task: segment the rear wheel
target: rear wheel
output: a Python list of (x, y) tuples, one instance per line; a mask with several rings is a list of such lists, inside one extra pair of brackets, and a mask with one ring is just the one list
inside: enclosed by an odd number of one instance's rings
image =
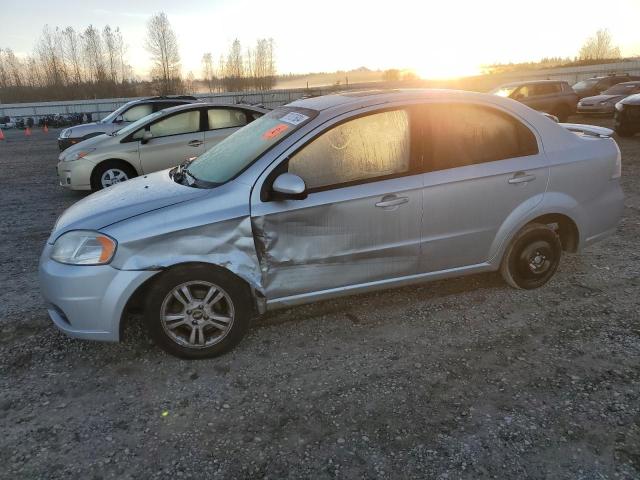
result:
[(540, 287), (549, 281), (556, 271), (560, 261), (562, 249), (560, 240), (555, 231), (548, 226), (543, 224), (534, 223), (526, 226), (520, 231), (511, 243), (504, 255), (500, 271), (506, 282), (514, 288), (523, 289), (532, 289)]
[(176, 267), (161, 274), (150, 290), (144, 315), (145, 324), (155, 342), (168, 353), (183, 358), (194, 359), (218, 356), (234, 347), (243, 337), (247, 330), (253, 313), (251, 293), (247, 285), (229, 272), (202, 265), (187, 265)]
[(633, 131), (620, 126), (616, 126), (615, 129), (616, 134), (620, 136), (621, 137), (629, 137), (633, 136), (636, 132)]
[(96, 191), (128, 180), (137, 176), (135, 169), (125, 162), (117, 160), (109, 160), (99, 164), (93, 171), (91, 179), (91, 184), (92, 190)]

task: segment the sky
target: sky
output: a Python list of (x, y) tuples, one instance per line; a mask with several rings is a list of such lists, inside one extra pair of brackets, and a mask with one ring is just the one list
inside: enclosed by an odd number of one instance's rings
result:
[(149, 56), (144, 47), (147, 21), (152, 14), (163, 11), (167, 14), (179, 41), (183, 73), (193, 72), (196, 77), (200, 76), (202, 54), (211, 52), (215, 61), (228, 50), (232, 41), (237, 37), (245, 48), (260, 38), (274, 38), (278, 73), (299, 73), (344, 70), (365, 66), (372, 69), (402, 68), (412, 69), (425, 78), (443, 78), (477, 73), (482, 64), (535, 61), (545, 57), (574, 57), (584, 40), (601, 28), (608, 28), (624, 56), (640, 56), (640, 0), (582, 0), (578, 1), (538, 0), (531, 2), (497, 0), (375, 1), (324, 0), (320, 2), (285, 0), (258, 1), (238, 0), (61, 0), (8, 2), (0, 10), (0, 48), (10, 48), (22, 56), (30, 54), (43, 26), (71, 26), (80, 30), (91, 24), (100, 28), (107, 24), (120, 27), (126, 42), (128, 61), (139, 76), (146, 77), (150, 68)]

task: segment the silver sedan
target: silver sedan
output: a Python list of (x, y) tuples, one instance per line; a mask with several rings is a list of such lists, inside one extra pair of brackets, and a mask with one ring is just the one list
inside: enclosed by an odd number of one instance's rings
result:
[(143, 307), (145, 324), (156, 343), (170, 353), (187, 358), (213, 357), (230, 349), (242, 339), (253, 316), (275, 308), (477, 272), (500, 271), (508, 284), (521, 290), (543, 287), (557, 270), (563, 252), (575, 252), (614, 233), (623, 208), (620, 152), (608, 129), (579, 125), (559, 124), (514, 100), (478, 93), (430, 90), (349, 93), (301, 100), (272, 111), (222, 141), (192, 162), (128, 181), (92, 195), (72, 206), (58, 220), (41, 256), (40, 281), (52, 321), (70, 336), (98, 340), (119, 341), (125, 312), (133, 306)]

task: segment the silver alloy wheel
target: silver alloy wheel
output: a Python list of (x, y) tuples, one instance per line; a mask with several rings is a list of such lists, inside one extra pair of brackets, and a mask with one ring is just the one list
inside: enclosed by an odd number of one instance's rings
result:
[(160, 312), (162, 326), (168, 337), (181, 346), (198, 349), (206, 348), (216, 344), (223, 340), (232, 328), (235, 316), (233, 303), (229, 295), (220, 287), (212, 283), (204, 281), (190, 281), (178, 285), (168, 293), (163, 301)]
[(120, 183), (125, 181), (129, 179), (128, 175), (123, 170), (116, 168), (110, 168), (103, 173), (101, 177), (101, 184), (104, 189), (112, 185)]

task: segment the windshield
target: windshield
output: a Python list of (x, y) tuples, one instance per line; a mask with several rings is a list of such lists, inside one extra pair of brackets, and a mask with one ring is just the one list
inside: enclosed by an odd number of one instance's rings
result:
[(308, 122), (317, 115), (316, 111), (308, 109), (291, 107), (280, 107), (243, 127), (213, 147), (190, 164), (187, 172), (198, 180), (214, 184), (221, 184), (230, 180), (240, 173), (266, 151)]
[(104, 119), (100, 120), (100, 123), (113, 123), (113, 122), (117, 116), (121, 114), (124, 109), (134, 102), (128, 102), (112, 112), (107, 116)]
[(585, 90), (590, 89), (595, 86), (598, 82), (598, 80), (596, 79), (590, 79), (592, 80), (587, 80), (581, 81), (575, 84), (571, 87), (575, 90)]
[(490, 92), (492, 93), (492, 94), (504, 97), (510, 97), (513, 92), (518, 88), (518, 85), (505, 85), (507, 86), (502, 86), (497, 88)]
[(165, 111), (158, 111), (142, 118), (114, 132), (114, 135), (118, 136), (127, 135), (137, 130), (141, 127), (152, 121), (162, 115)]
[(626, 95), (630, 94), (634, 92), (639, 88), (640, 88), (640, 84), (634, 83), (622, 83), (614, 86), (610, 88), (603, 92), (603, 95)]

